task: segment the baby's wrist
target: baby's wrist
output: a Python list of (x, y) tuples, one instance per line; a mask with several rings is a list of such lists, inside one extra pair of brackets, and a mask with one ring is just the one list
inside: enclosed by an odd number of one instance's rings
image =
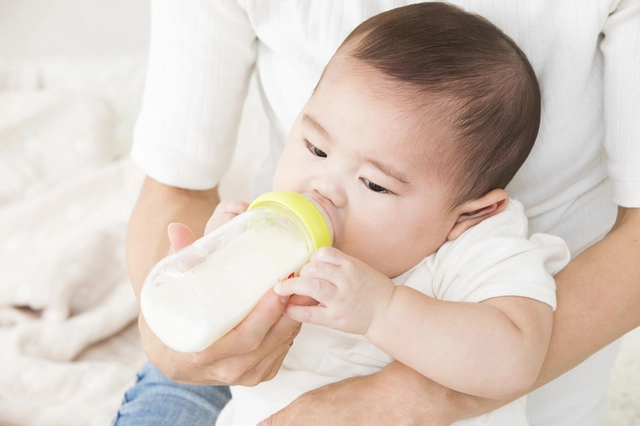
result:
[(393, 329), (393, 326), (389, 322), (389, 311), (390, 311), (395, 292), (395, 285), (389, 278), (389, 285), (382, 289), (381, 293), (378, 297), (373, 310), (370, 323), (366, 331), (363, 335), (375, 345), (377, 341), (383, 340), (388, 329)]

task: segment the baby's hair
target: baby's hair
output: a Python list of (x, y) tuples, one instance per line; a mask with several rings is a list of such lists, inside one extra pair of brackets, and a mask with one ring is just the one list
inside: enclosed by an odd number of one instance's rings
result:
[(393, 9), (368, 19), (355, 29), (344, 42), (343, 46), (358, 38), (348, 55), (363, 61), (392, 79), (409, 85), (412, 95), (408, 102), (432, 103), (435, 97), (446, 100), (453, 127), (455, 137), (449, 153), (436, 161), (436, 173), (446, 175), (455, 189), (452, 206), (481, 197), (493, 189), (503, 188), (508, 184), (529, 155), (538, 133), (541, 111), (540, 91), (535, 74), (525, 55), (511, 39), (485, 18), (464, 11), (450, 4), (430, 2)]

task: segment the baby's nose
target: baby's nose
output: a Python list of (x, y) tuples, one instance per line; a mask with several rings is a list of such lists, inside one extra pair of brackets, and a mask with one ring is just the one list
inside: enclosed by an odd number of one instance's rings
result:
[(327, 175), (320, 176), (313, 180), (312, 187), (313, 190), (336, 207), (344, 207), (346, 200), (345, 183), (337, 175)]

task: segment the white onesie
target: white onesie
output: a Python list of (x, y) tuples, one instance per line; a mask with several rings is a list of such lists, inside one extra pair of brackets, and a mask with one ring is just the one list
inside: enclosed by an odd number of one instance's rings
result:
[[(454, 241), (450, 241), (410, 270), (393, 279), (395, 285), (407, 285), (435, 299), (464, 302), (481, 302), (490, 298), (505, 296), (522, 296), (542, 301), (555, 309), (556, 304), (554, 275), (569, 262), (569, 249), (560, 238), (545, 234), (535, 234), (528, 238), (527, 220), (521, 204), (512, 200), (504, 211), (471, 228)], [(327, 384), (350, 377), (373, 374), (394, 360), (360, 335), (350, 334), (324, 327), (304, 324), (275, 379), (253, 387), (232, 386), (232, 400), (220, 414), (216, 426), (254, 426), (267, 417), (286, 406), (303, 393)], [(526, 426), (525, 402), (522, 398), (492, 413), (455, 424)], [(441, 350), (425, 341), (424, 352)]]

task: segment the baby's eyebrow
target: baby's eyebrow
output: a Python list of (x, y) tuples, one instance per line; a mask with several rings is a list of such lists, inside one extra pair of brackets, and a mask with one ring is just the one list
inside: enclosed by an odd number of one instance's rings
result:
[[(405, 184), (410, 184), (409, 180), (408, 180), (404, 174), (399, 171), (392, 168), (376, 160), (367, 158), (366, 160), (381, 171), (387, 175)], [(313, 117), (307, 113), (303, 113), (302, 119), (305, 124), (310, 126), (314, 128), (319, 134), (329, 142), (332, 143), (331, 137), (324, 127)]]
[(331, 142), (331, 137), (329, 134), (319, 122), (311, 116), (305, 113), (303, 115), (303, 122), (306, 124), (311, 126), (319, 133), (329, 142)]
[(384, 164), (372, 159), (368, 159), (369, 162), (381, 171), (387, 175), (391, 177), (396, 179), (405, 184), (410, 184), (410, 183), (406, 176), (399, 171), (391, 168)]

